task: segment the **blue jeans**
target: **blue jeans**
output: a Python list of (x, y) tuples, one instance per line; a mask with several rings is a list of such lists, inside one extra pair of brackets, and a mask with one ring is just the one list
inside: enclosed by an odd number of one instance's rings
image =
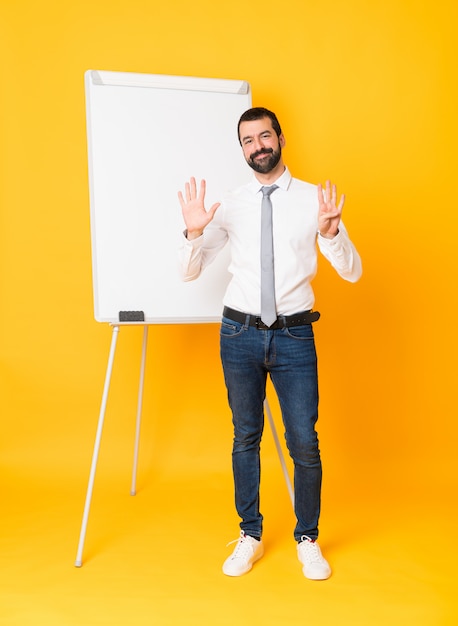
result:
[(314, 428), (318, 417), (318, 394), (317, 361), (312, 324), (272, 330), (263, 330), (223, 317), (220, 334), (220, 349), (225, 381), (233, 420), (234, 436), (232, 457), (235, 491), (236, 510), (241, 519), (240, 528), (248, 535), (258, 538), (262, 535), (263, 517), (260, 512), (259, 499), (260, 473), (260, 445), (264, 424), (264, 404), (267, 374), (269, 374), (279, 399), (288, 450), (294, 464), (294, 506), (297, 523), (293, 535), (298, 542), (303, 534), (315, 540), (318, 536), (318, 523), (320, 512), (322, 469), (317, 434)]

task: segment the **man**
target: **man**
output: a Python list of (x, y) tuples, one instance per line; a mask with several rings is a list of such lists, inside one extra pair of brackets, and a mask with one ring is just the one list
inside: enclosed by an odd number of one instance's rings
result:
[[(259, 508), (260, 446), (264, 423), (263, 407), (267, 374), (270, 376), (279, 399), (288, 449), (294, 463), (294, 508), (297, 522), (294, 531), (298, 555), (305, 577), (321, 581), (331, 576), (331, 570), (317, 543), (320, 508), (322, 469), (315, 423), (318, 417), (317, 364), (312, 324), (320, 315), (312, 311), (314, 297), (311, 285), (317, 266), (317, 245), (341, 277), (351, 282), (358, 281), (362, 272), (360, 259), (341, 220), (344, 196), (337, 205), (336, 187), (327, 180), (326, 189), (292, 178), (283, 161), (284, 136), (275, 113), (260, 107), (247, 110), (239, 119), (238, 132), (245, 160), (254, 171), (253, 181), (229, 194), (207, 211), (205, 207), (205, 181), (201, 182), (199, 193), (193, 177), (185, 187), (185, 194), (178, 193), (186, 226), (180, 255), (184, 280), (194, 280), (229, 240), (231, 248), (230, 270), (232, 278), (225, 294), (220, 339), (221, 358), (234, 427), (233, 464), (236, 509), (241, 519), (241, 532), (234, 551), (224, 562), (223, 571), (228, 576), (244, 575), (263, 554), (262, 534), (263, 518)], [(264, 317), (263, 307), (267, 290), (264, 281), (273, 262), (274, 285), (271, 289), (276, 310), (271, 320)], [(266, 211), (272, 213), (273, 260), (261, 231), (265, 227), (263, 215)]]

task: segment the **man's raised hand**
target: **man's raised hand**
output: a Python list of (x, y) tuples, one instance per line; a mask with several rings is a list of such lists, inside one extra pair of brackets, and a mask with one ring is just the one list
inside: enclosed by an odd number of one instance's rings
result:
[(318, 220), (318, 229), (321, 235), (328, 238), (332, 238), (338, 233), (338, 229), (345, 200), (345, 196), (342, 194), (339, 204), (336, 206), (337, 198), (337, 194), (336, 185), (331, 185), (331, 182), (327, 179), (325, 191), (324, 192), (321, 184), (318, 185), (318, 201), (319, 205)]
[(201, 236), (205, 228), (212, 220), (221, 203), (216, 203), (207, 211), (204, 206), (206, 187), (206, 181), (202, 180), (200, 186), (199, 194), (197, 194), (197, 187), (195, 178), (191, 177), (190, 181), (185, 183), (185, 197), (180, 190), (178, 196), (181, 205), (183, 217), (187, 228), (187, 238), (191, 240)]

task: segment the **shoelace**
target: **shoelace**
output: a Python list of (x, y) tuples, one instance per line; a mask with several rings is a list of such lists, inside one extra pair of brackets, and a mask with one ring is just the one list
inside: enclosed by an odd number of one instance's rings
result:
[(238, 543), (232, 555), (232, 559), (240, 558), (244, 559), (251, 556), (253, 553), (253, 547), (249, 538), (243, 534), (239, 538), (232, 541), (227, 544), (228, 546), (234, 543), (239, 542)]
[(318, 544), (306, 536), (303, 536), (300, 545), (301, 552), (304, 552), (306, 557), (309, 562), (321, 561), (322, 557)]

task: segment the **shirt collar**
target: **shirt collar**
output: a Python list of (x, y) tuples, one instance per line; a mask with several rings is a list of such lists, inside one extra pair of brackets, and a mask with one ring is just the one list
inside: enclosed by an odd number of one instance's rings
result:
[[(284, 172), (279, 176), (280, 177), (271, 183), (276, 184), (280, 189), (287, 190), (290, 184), (292, 177), (287, 167), (286, 166)], [(251, 181), (248, 185), (249, 190), (254, 194), (259, 192), (263, 186), (257, 179), (254, 174)]]

